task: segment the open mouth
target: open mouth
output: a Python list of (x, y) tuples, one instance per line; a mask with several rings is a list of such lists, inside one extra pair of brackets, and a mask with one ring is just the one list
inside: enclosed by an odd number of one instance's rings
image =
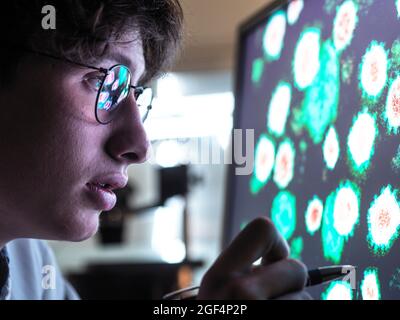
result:
[(87, 186), (94, 191), (105, 191), (111, 193), (113, 193), (112, 188), (113, 187), (109, 184), (93, 183), (88, 183)]

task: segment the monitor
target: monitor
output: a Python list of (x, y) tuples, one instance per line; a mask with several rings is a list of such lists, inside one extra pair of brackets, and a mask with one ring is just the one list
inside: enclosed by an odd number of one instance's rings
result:
[(332, 265), (353, 265), (357, 267), (356, 281), (336, 281), (308, 289), (312, 296), (318, 299), (400, 299), (400, 185), (400, 0), (295, 0), (291, 1), (276, 1), (241, 26), (239, 34), (236, 77), (234, 127), (254, 134), (254, 167), (250, 175), (237, 175), (238, 164), (230, 166), (228, 177), (224, 239), (225, 247), (245, 225), (258, 216), (269, 217), (289, 244), (292, 257), (303, 261), (309, 269)]

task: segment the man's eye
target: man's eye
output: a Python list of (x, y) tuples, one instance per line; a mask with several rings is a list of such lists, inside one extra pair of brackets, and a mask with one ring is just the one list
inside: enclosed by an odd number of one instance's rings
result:
[(102, 79), (99, 77), (92, 77), (94, 76), (86, 78), (86, 81), (93, 90), (99, 90), (102, 84)]

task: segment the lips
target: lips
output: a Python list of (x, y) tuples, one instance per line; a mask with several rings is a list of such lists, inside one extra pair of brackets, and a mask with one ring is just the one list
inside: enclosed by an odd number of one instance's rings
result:
[(119, 174), (115, 175), (104, 175), (93, 179), (93, 181), (86, 184), (87, 195), (94, 206), (97, 210), (105, 211), (109, 211), (113, 209), (116, 203), (117, 198), (113, 190), (124, 188), (127, 184), (128, 178), (122, 175)]

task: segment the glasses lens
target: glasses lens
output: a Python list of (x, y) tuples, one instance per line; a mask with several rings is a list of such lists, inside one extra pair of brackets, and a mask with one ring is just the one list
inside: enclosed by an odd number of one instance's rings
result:
[(152, 108), (153, 92), (151, 88), (144, 88), (140, 94), (138, 94), (136, 99), (142, 121), (143, 122), (146, 120), (151, 109)]
[(120, 65), (114, 67), (110, 69), (108, 74), (105, 79), (100, 89), (97, 100), (96, 107), (96, 116), (99, 122), (105, 124), (109, 123), (115, 116), (119, 108), (118, 107), (123, 100), (128, 96), (130, 88), (131, 78), (131, 74), (128, 68), (124, 66)]

